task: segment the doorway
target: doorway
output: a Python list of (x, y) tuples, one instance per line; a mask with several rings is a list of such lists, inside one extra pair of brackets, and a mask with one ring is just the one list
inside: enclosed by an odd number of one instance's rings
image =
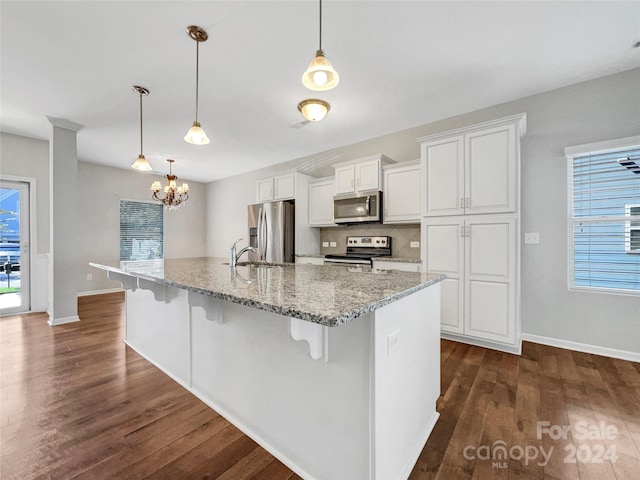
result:
[(10, 180), (0, 180), (0, 315), (8, 315), (30, 311), (30, 254), (29, 183)]

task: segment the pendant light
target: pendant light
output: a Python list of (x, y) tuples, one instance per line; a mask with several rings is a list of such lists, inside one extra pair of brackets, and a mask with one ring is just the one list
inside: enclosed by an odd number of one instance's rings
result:
[(199, 43), (208, 40), (208, 33), (199, 26), (192, 25), (187, 27), (187, 33), (196, 43), (196, 103), (195, 120), (184, 138), (186, 142), (196, 145), (205, 145), (211, 142), (198, 122), (198, 100), (199, 78)]
[(146, 159), (143, 153), (143, 134), (142, 111), (142, 97), (149, 94), (149, 90), (141, 86), (135, 85), (131, 88), (139, 94), (140, 102), (140, 153), (138, 157), (131, 166), (131, 168), (141, 171), (148, 171), (153, 170), (149, 163)]
[(322, 0), (319, 0), (319, 7), (320, 12), (319, 17), (319, 48), (316, 52), (315, 56), (302, 76), (302, 82), (304, 86), (313, 91), (326, 91), (335, 87), (339, 82), (339, 75), (333, 68), (328, 58), (326, 58), (322, 49)]
[(328, 102), (318, 99), (308, 99), (304, 100), (298, 104), (298, 109), (307, 120), (315, 122), (323, 119), (331, 108)]

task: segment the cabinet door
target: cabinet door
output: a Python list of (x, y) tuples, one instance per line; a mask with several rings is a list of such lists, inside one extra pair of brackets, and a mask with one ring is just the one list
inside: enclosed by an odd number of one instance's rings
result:
[(463, 301), (464, 287), (463, 281), (464, 271), (464, 221), (460, 219), (450, 218), (435, 218), (423, 219), (421, 231), (423, 250), (424, 271), (428, 273), (446, 274), (447, 278), (442, 282), (441, 295), (441, 329), (446, 332), (457, 333), (463, 333), (463, 321), (464, 305)]
[(373, 262), (373, 268), (377, 270), (395, 270), (409, 272), (420, 272), (421, 264), (419, 263), (396, 261), (378, 261), (374, 259)]
[(273, 178), (258, 180), (256, 184), (256, 201), (259, 203), (273, 200)]
[(466, 170), (465, 185), (465, 196), (466, 214), (516, 212), (517, 164), (516, 158), (517, 152), (515, 126), (507, 125), (465, 135), (465, 166)]
[(351, 193), (355, 191), (354, 170), (354, 165), (346, 165), (348, 166), (336, 167), (335, 170), (335, 190), (336, 194)]
[(422, 156), (425, 191), (425, 205), (424, 216), (460, 215), (464, 213), (464, 136), (456, 136), (446, 139), (422, 144)]
[(333, 201), (334, 181), (332, 180), (315, 183), (309, 183), (308, 192), (309, 190), (309, 226), (323, 226), (334, 225), (333, 214)]
[(420, 165), (415, 165), (384, 170), (384, 181), (385, 189), (383, 197), (384, 215), (384, 223), (397, 223), (420, 222)]
[(516, 251), (516, 220), (511, 218), (467, 219), (465, 230), (465, 334), (484, 339), (502, 342), (513, 343), (515, 336), (515, 273), (517, 256)]
[(273, 196), (274, 200), (290, 199), (295, 197), (295, 173), (287, 173), (279, 176), (275, 176), (273, 180), (274, 188), (274, 194)]
[(376, 190), (380, 190), (380, 160), (370, 160), (355, 164), (356, 191)]

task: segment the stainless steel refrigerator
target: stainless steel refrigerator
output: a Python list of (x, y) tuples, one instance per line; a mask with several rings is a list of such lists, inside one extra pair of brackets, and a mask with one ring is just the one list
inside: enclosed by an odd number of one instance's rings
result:
[(257, 250), (253, 252), (248, 252), (250, 261), (261, 261), (273, 263), (294, 262), (295, 227), (294, 222), (294, 201), (278, 201), (268, 203), (248, 205), (249, 244)]

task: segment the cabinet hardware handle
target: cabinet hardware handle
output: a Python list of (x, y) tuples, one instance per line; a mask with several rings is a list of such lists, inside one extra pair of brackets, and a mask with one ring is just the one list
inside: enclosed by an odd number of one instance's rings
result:
[(466, 203), (465, 207), (468, 208), (470, 208), (470, 197), (466, 197)]
[(351, 187), (354, 187), (354, 181), (355, 180), (351, 179)]
[(466, 226), (466, 237), (470, 237), (470, 226)]
[(464, 199), (462, 196), (460, 199), (460, 207), (458, 208), (463, 209), (464, 207)]
[(358, 178), (357, 181), (357, 185), (360, 186), (360, 178)]
[(464, 237), (465, 236), (464, 231), (465, 229), (463, 225), (461, 225), (460, 228), (460, 237)]

